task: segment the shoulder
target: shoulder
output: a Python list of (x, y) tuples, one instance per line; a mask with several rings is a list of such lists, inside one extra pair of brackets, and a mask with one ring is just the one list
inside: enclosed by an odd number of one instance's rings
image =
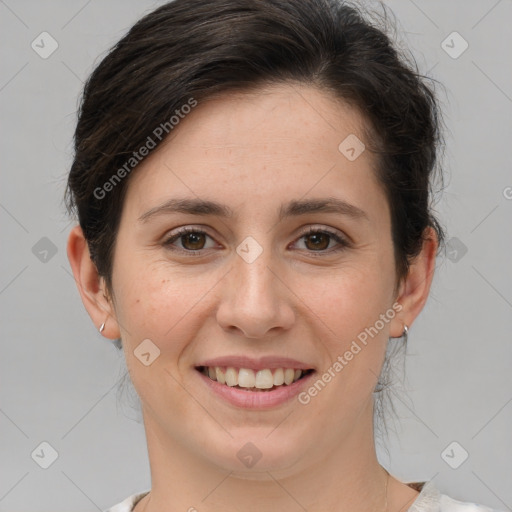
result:
[(439, 499), (440, 505), (440, 512), (499, 512), (488, 507), (468, 502), (462, 502), (454, 499), (446, 495), (441, 494)]
[(420, 492), (413, 504), (408, 510), (408, 512), (501, 512), (485, 506), (472, 503), (459, 501), (441, 493), (433, 482), (429, 481), (430, 482), (412, 483), (407, 484)]
[(145, 495), (149, 493), (149, 491), (145, 491), (145, 492), (134, 494), (128, 497), (121, 502), (111, 507), (103, 512), (132, 512), (134, 507)]

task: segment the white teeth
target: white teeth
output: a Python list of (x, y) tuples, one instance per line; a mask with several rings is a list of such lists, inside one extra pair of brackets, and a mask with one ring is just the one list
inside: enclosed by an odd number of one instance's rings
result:
[(264, 370), (260, 370), (256, 373), (255, 382), (255, 387), (261, 389), (268, 389), (272, 388), (274, 384), (274, 380), (270, 369), (264, 369)]
[(238, 373), (234, 368), (230, 367), (226, 370), (225, 374), (226, 384), (231, 387), (236, 386), (238, 383)]
[(255, 371), (251, 369), (241, 368), (239, 369), (231, 367), (226, 368), (218, 367), (203, 367), (202, 372), (211, 379), (215, 380), (221, 384), (225, 384), (231, 387), (237, 386), (248, 389), (253, 388), (265, 390), (269, 390), (275, 386), (289, 385), (298, 380), (304, 373), (302, 370), (290, 368), (265, 369)]
[(294, 369), (287, 368), (284, 372), (284, 381), (286, 385), (290, 385), (293, 382), (295, 373)]
[(274, 373), (273, 380), (274, 385), (278, 386), (283, 384), (284, 382), (284, 370), (281, 368), (277, 369), (276, 369)]
[(226, 383), (225, 376), (224, 372), (218, 367), (215, 368), (216, 379), (219, 383), (224, 384)]
[(240, 387), (249, 388), (255, 387), (255, 375), (253, 370), (251, 369), (245, 369), (243, 368), (239, 370), (238, 379), (238, 384)]

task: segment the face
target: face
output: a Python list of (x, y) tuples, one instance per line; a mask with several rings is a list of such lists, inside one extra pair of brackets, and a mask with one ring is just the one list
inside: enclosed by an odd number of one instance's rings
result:
[[(179, 123), (163, 146), (139, 165), (130, 180), (115, 248), (113, 275), (115, 317), (119, 325), (129, 372), (142, 404), (145, 423), (169, 449), (180, 449), (201, 462), (244, 473), (243, 454), (262, 454), (257, 468), (284, 472), (306, 468), (346, 441), (371, 430), (372, 396), (382, 364), (391, 326), (398, 322), (394, 292), (395, 272), (389, 208), (383, 190), (376, 181), (374, 156), (364, 150), (354, 161), (351, 150), (339, 151), (339, 145), (349, 136), (364, 140), (361, 115), (319, 89), (282, 84), (250, 94), (229, 94), (198, 105)], [(282, 379), (300, 376), (299, 381), (281, 384)], [(267, 390), (254, 390), (255, 384)]]

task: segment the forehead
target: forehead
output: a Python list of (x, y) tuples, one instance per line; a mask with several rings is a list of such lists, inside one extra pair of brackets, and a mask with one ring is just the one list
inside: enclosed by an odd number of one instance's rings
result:
[[(308, 149), (314, 146), (323, 151), (327, 150), (336, 158), (338, 154), (338, 142), (351, 134), (356, 134), (363, 139), (364, 123), (362, 117), (356, 109), (333, 97), (330, 93), (315, 88), (297, 84), (283, 84), (270, 86), (247, 92), (227, 92), (207, 99), (181, 121), (177, 129), (168, 138), (168, 143), (215, 149), (226, 149), (232, 153), (241, 147), (249, 148), (264, 145), (267, 150), (286, 149), (286, 142), (307, 142)], [(296, 148), (298, 156), (301, 148)]]
[(331, 195), (338, 190), (344, 199), (358, 202), (362, 194), (371, 200), (372, 192), (380, 201), (384, 198), (374, 175), (375, 159), (370, 152), (364, 151), (352, 162), (340, 149), (340, 143), (355, 136), (362, 143), (365, 139), (364, 121), (357, 110), (318, 89), (294, 84), (269, 87), (247, 93), (227, 93), (200, 103), (182, 119), (157, 151), (142, 162), (132, 177), (126, 200), (131, 202), (140, 211), (175, 195), (222, 197), (227, 203), (244, 206), (244, 200), (250, 197), (262, 201), (296, 199), (309, 195)]

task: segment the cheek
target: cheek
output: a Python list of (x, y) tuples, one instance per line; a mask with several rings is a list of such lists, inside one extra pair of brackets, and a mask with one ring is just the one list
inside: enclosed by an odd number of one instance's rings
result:
[(149, 337), (163, 352), (177, 352), (190, 336), (186, 333), (197, 327), (198, 320), (208, 301), (208, 291), (214, 288), (217, 281), (216, 273), (193, 273), (180, 271), (165, 261), (148, 262), (142, 258), (139, 262), (129, 262), (119, 261), (117, 279), (119, 301), (116, 310), (120, 324), (129, 345), (134, 346)]
[[(378, 265), (370, 266), (359, 267), (353, 266), (333, 275), (328, 279), (322, 280), (322, 286), (316, 288), (316, 292), (310, 295), (307, 305), (321, 320), (322, 344), (329, 356), (326, 367), (321, 370), (337, 376), (333, 379), (334, 385), (329, 389), (337, 396), (336, 401), (348, 408), (357, 407), (366, 400), (375, 387), (384, 358), (388, 337), (389, 323), (393, 316), (394, 310), (386, 317), (386, 313), (390, 311), (389, 296), (392, 281), (389, 277), (390, 269), (380, 270)], [(338, 362), (337, 368), (333, 368), (334, 361)], [(389, 322), (381, 320), (383, 314)], [(324, 398), (328, 400), (327, 393)]]
[(309, 283), (308, 294), (301, 294), (306, 304), (325, 324), (327, 333), (331, 336), (335, 335), (341, 341), (348, 341), (355, 338), (361, 331), (375, 323), (381, 313), (385, 313), (390, 306), (389, 301), (391, 281), (388, 277), (390, 269), (380, 272), (371, 267), (362, 265), (358, 267), (344, 268), (343, 271), (333, 272), (324, 278), (311, 280), (304, 278), (304, 284)]
[[(199, 289), (200, 277), (194, 279), (191, 275), (185, 276), (169, 268), (169, 263), (160, 261), (154, 262), (140, 261), (138, 265), (134, 261), (126, 262), (119, 260), (117, 279), (117, 286), (119, 299), (116, 310), (122, 333), (127, 366), (133, 383), (144, 403), (177, 411), (181, 411), (179, 402), (180, 388), (176, 380), (182, 369), (177, 363), (195, 336), (199, 325), (197, 312), (201, 307), (201, 300), (205, 294), (205, 288)], [(147, 367), (137, 357), (139, 344), (148, 339), (154, 343), (160, 352)], [(157, 352), (147, 344), (152, 359)], [(160, 393), (166, 386), (170, 393)]]

